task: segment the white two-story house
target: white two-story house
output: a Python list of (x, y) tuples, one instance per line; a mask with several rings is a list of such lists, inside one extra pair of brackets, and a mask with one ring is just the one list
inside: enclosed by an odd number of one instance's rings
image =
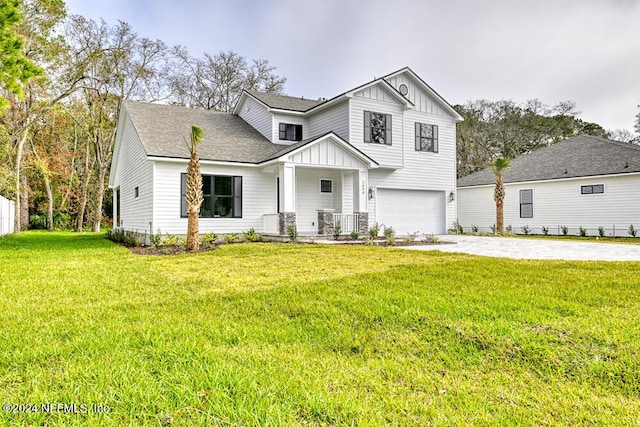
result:
[(187, 141), (192, 124), (203, 129), (204, 139), (199, 149), (203, 179), (204, 200), (200, 213), (200, 231), (222, 233), (240, 232), (252, 228), (261, 233), (285, 235), (292, 224), (302, 235), (330, 234), (333, 226), (339, 223), (343, 233), (355, 232), (364, 233), (375, 223), (394, 228), (398, 234), (418, 233), (444, 233), (456, 219), (456, 171), (455, 126), (462, 118), (449, 104), (408, 67), (329, 99), (313, 100), (247, 91), (243, 92), (232, 114), (165, 105), (126, 101), (122, 103), (109, 185), (114, 191), (114, 225), (130, 230), (186, 234), (187, 222), (184, 195), (189, 154)]

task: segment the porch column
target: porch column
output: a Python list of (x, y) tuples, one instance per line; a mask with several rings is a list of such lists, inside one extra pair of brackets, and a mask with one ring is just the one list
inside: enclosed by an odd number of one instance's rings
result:
[(354, 213), (354, 206), (356, 203), (354, 199), (358, 196), (354, 192), (354, 172), (346, 172), (341, 172), (342, 190), (341, 213)]
[(353, 207), (354, 213), (358, 213), (358, 232), (365, 235), (369, 230), (368, 196), (369, 192), (368, 175), (368, 170), (362, 169), (355, 173), (354, 174), (354, 189), (357, 190), (357, 194), (354, 194), (354, 205)]
[(279, 214), (279, 233), (282, 235), (286, 235), (290, 225), (296, 226), (296, 186), (295, 165), (293, 164), (286, 163), (280, 167), (279, 170), (280, 193), (282, 199), (280, 203), (281, 211)]

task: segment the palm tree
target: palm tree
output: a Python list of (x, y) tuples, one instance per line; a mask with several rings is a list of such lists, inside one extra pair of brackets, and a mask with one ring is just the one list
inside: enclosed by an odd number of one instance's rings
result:
[(492, 162), (492, 167), (496, 178), (496, 182), (494, 192), (494, 200), (496, 204), (496, 230), (498, 234), (503, 234), (504, 230), (504, 206), (505, 191), (503, 181), (503, 172), (510, 166), (510, 162), (507, 158), (499, 157)]
[(187, 179), (185, 193), (185, 199), (187, 207), (188, 223), (186, 249), (188, 251), (195, 251), (199, 250), (199, 214), (201, 205), (203, 201), (202, 180), (201, 171), (198, 154), (198, 147), (201, 143), (203, 138), (203, 132), (201, 128), (192, 125), (190, 138), (191, 142), (190, 147), (190, 159), (187, 169)]

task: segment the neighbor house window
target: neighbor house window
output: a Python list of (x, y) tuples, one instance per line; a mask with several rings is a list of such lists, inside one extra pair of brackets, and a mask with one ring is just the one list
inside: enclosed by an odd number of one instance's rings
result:
[(533, 190), (531, 189), (523, 189), (525, 190), (520, 190), (519, 194), (520, 198), (520, 218), (533, 218), (533, 196), (532, 198)]
[(415, 123), (415, 150), (418, 151), (432, 152), (437, 153), (438, 151), (438, 126), (429, 124), (419, 123)]
[(298, 141), (302, 141), (302, 125), (291, 124), (283, 123), (279, 123), (279, 140)]
[[(200, 209), (200, 218), (242, 218), (242, 176), (234, 176), (202, 175), (202, 180), (203, 202)], [(185, 172), (181, 176), (181, 217), (187, 217), (187, 209), (185, 197), (187, 176)]]
[(600, 184), (596, 185), (585, 185), (581, 186), (581, 194), (603, 194), (604, 192), (604, 186), (603, 184)]
[(134, 190), (134, 198), (138, 198), (139, 196), (139, 187), (135, 187)]
[(320, 182), (320, 189), (321, 193), (331, 193), (332, 191), (332, 180), (321, 179)]
[(388, 145), (392, 145), (392, 116), (388, 114), (379, 113), (367, 111), (364, 111), (364, 142)]

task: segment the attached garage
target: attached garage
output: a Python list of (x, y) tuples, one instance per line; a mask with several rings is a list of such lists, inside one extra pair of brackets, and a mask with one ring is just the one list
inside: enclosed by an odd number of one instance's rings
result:
[(393, 227), (398, 235), (404, 235), (416, 232), (425, 233), (444, 234), (446, 230), (445, 192), (441, 191), (433, 191), (411, 190), (378, 188), (376, 204), (376, 221), (380, 224)]

